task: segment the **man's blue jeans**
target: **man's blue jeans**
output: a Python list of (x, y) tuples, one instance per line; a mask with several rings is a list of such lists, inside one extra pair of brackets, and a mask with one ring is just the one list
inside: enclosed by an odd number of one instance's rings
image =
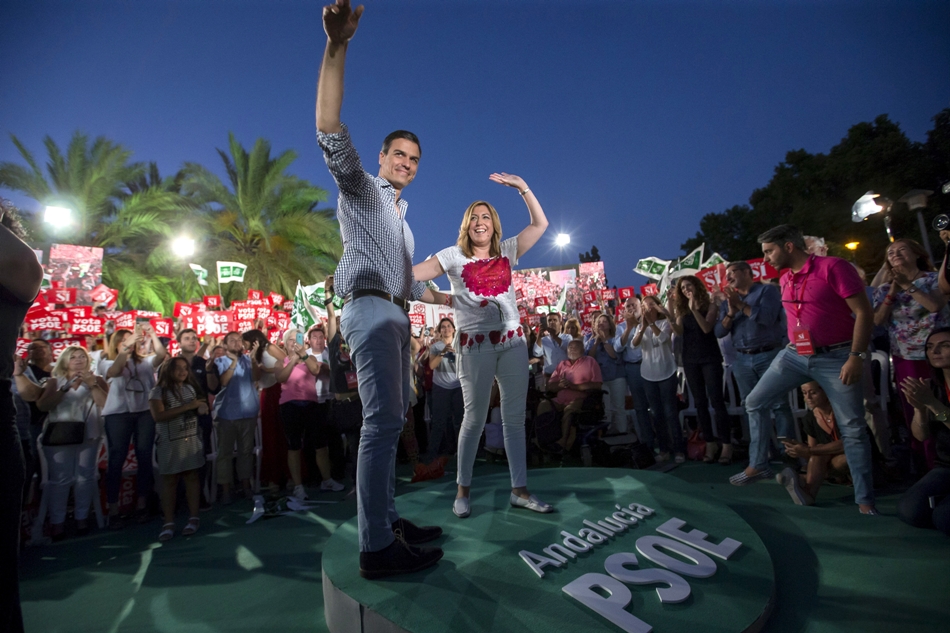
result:
[(746, 409), (749, 419), (751, 440), (749, 450), (751, 467), (757, 470), (764, 470), (768, 464), (769, 426), (762, 420), (777, 399), (787, 399), (787, 392), (809, 381), (816, 381), (825, 392), (831, 403), (854, 484), (855, 503), (860, 504), (874, 504), (874, 496), (871, 472), (871, 451), (865, 415), (862, 381), (844, 386), (839, 377), (842, 367), (849, 357), (848, 347), (826, 353), (803, 357), (793, 349), (786, 347), (778, 353), (758, 383), (746, 399)]
[(153, 461), (153, 453), (155, 438), (155, 423), (149, 410), (137, 412), (129, 412), (104, 415), (104, 425), (108, 447), (108, 463), (106, 480), (107, 500), (109, 504), (118, 503), (120, 494), (123, 466), (127, 457), (130, 441), (134, 438), (134, 449), (137, 461), (136, 487), (139, 498), (144, 498), (154, 490)]
[(636, 415), (636, 431), (639, 441), (651, 449), (655, 448), (656, 434), (654, 423), (649, 410), (649, 405), (643, 379), (641, 375), (641, 363), (624, 362), (623, 366), (627, 385), (631, 395)]
[[(734, 376), (738, 385), (741, 399), (746, 399), (769, 368), (773, 360), (782, 349), (778, 348), (756, 354), (747, 354), (737, 353), (731, 367)], [(775, 424), (778, 436), (793, 438), (797, 437), (794, 419), (787, 396), (778, 399), (772, 403), (770, 408)], [(762, 419), (763, 430), (769, 428), (767, 416)], [(750, 434), (752, 424), (750, 415)], [(765, 441), (769, 441), (771, 433)], [(780, 445), (780, 450), (785, 450)]]
[(351, 347), (351, 356), (357, 370), (358, 388), (363, 410), (363, 423), (357, 461), (357, 497), (360, 552), (374, 552), (388, 547), (394, 540), (391, 524), (399, 518), (394, 502), (396, 452), (400, 434), (406, 421), (410, 384), (410, 328), (408, 315), (397, 305), (375, 296), (364, 296), (348, 302), (341, 316), (341, 328), (345, 339)]

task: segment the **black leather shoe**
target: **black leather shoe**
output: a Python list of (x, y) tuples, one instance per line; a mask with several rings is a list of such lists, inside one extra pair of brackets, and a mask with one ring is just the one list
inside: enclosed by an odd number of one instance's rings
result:
[(401, 518), (392, 524), (393, 533), (401, 533), (404, 540), (411, 545), (417, 545), (434, 540), (441, 536), (443, 532), (442, 528), (435, 526), (418, 526), (407, 519)]
[(360, 552), (360, 575), (367, 579), (376, 579), (395, 575), (415, 572), (434, 565), (443, 557), (443, 549), (436, 547), (416, 547), (408, 544), (397, 536), (396, 540), (386, 548), (377, 552)]

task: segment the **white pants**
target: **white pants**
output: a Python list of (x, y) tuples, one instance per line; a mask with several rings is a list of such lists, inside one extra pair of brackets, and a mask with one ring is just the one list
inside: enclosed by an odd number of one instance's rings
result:
[(620, 377), (616, 379), (602, 384), (602, 389), (608, 393), (604, 395), (605, 416), (605, 420), (611, 424), (611, 431), (615, 431), (619, 433), (626, 433), (628, 425), (625, 408), (625, 399), (627, 391), (626, 377)]
[(462, 387), (464, 403), (464, 415), (459, 438), (457, 483), (462, 486), (470, 487), (474, 462), (480, 438), (487, 419), (493, 381), (497, 378), (500, 390), (504, 442), (513, 488), (525, 487), (527, 479), (525, 419), (526, 398), (529, 379), (527, 346), (522, 339), (520, 343), (503, 350), (463, 353), (459, 355), (458, 372)]
[(48, 510), (51, 524), (60, 524), (65, 521), (69, 491), (70, 487), (74, 487), (75, 505), (75, 517), (78, 521), (87, 519), (90, 507), (96, 492), (96, 459), (100, 441), (87, 439), (82, 444), (65, 446), (43, 446), (48, 465), (48, 481), (44, 493), (48, 495)]

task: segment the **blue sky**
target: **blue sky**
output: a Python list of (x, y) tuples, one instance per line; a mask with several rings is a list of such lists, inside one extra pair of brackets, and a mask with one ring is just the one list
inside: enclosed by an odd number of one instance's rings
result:
[[(487, 180), (493, 170), (521, 174), (539, 197), (551, 221), (550, 233), (522, 260), (521, 267), (577, 262), (577, 252), (598, 245), (611, 283), (624, 286), (646, 281), (630, 269), (641, 256), (676, 257), (704, 214), (744, 203), (791, 149), (826, 152), (855, 124), (886, 113), (914, 140), (923, 140), (932, 116), (950, 104), (950, 2), (775, 2), (595, 1), (393, 0), (369, 3), (349, 53), (343, 114), (368, 169), (375, 173), (379, 142), (392, 129), (407, 128), (419, 134), (423, 151), (418, 177), (405, 192), (419, 259), (454, 242), (463, 211), (473, 199), (488, 199), (499, 209), (506, 235), (516, 234), (528, 220), (519, 195)], [(319, 2), (279, 0), (99, 1), (5, 0), (0, 7), (0, 78), (0, 160), (19, 160), (8, 134), (15, 134), (40, 158), (45, 134), (64, 146), (75, 129), (107, 137), (132, 149), (136, 160), (156, 160), (166, 176), (188, 161), (197, 161), (223, 174), (215, 148), (225, 148), (230, 130), (249, 148), (258, 137), (268, 138), (276, 152), (293, 148), (299, 156), (291, 171), (330, 191), (332, 207), (337, 194), (314, 140), (314, 94), (319, 63), (325, 43)], [(570, 232), (573, 245), (563, 253), (552, 247), (555, 232)], [(0, 191), (29, 209), (29, 201)]]

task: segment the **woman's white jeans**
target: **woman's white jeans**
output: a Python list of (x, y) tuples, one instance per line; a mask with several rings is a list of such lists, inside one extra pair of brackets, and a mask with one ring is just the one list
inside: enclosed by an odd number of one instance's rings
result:
[(74, 487), (75, 507), (75, 519), (86, 520), (96, 491), (96, 459), (100, 441), (87, 439), (82, 444), (63, 446), (43, 446), (48, 465), (48, 481), (44, 493), (48, 495), (48, 510), (51, 524), (60, 524), (65, 521), (69, 491), (70, 487)]
[(462, 486), (470, 487), (473, 467), (479, 443), (487, 418), (493, 382), (496, 377), (500, 388), (504, 443), (513, 488), (525, 487), (527, 479), (526, 456), (525, 411), (529, 374), (527, 346), (521, 337), (509, 347), (498, 351), (491, 350), (467, 352), (459, 355), (458, 374), (462, 385), (464, 404), (464, 415), (459, 438), (457, 483)]

